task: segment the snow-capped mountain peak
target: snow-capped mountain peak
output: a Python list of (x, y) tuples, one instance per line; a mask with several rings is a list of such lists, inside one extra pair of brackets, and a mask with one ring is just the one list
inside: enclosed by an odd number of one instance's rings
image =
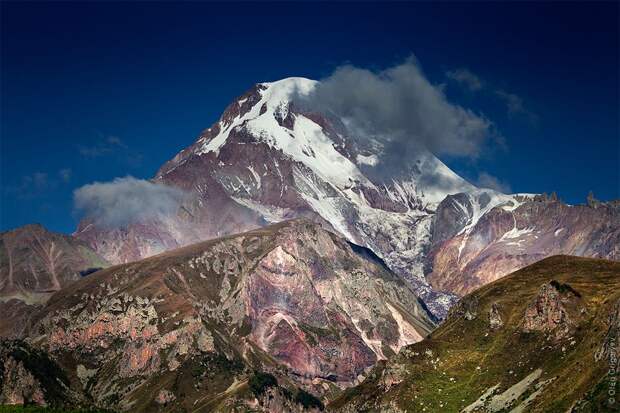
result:
[[(217, 122), (201, 133), (197, 140), (161, 167), (154, 179), (158, 183), (179, 187), (190, 195), (176, 214), (122, 228), (105, 229), (84, 221), (75, 236), (88, 241), (95, 250), (114, 263), (132, 261), (176, 247), (298, 217), (309, 218), (342, 235), (352, 242), (370, 248), (394, 271), (407, 280), (434, 313), (442, 316), (457, 296), (442, 294), (432, 290), (425, 277), (431, 269), (436, 280), (437, 269), (461, 267), (476, 260), (481, 250), (473, 247), (488, 242), (499, 242), (497, 257), (503, 257), (503, 248), (527, 239), (534, 243), (538, 236), (534, 231), (522, 232), (525, 227), (514, 218), (534, 204), (532, 195), (506, 195), (490, 190), (477, 188), (456, 174), (430, 152), (421, 150), (399, 171), (389, 177), (377, 173), (386, 161), (381, 143), (361, 139), (346, 127), (346, 121), (333, 115), (309, 110), (295, 100), (297, 96), (312, 93), (318, 82), (302, 78), (289, 78), (274, 82), (257, 84), (230, 104)], [(523, 216), (535, 217), (539, 210), (535, 204), (531, 212), (523, 212)], [(565, 231), (553, 238), (556, 242), (569, 233)]]

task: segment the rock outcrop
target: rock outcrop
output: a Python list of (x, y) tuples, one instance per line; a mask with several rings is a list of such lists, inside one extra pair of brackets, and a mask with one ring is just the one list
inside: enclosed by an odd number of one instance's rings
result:
[(608, 361), (609, 365), (615, 369), (618, 369), (618, 357), (620, 354), (620, 300), (618, 300), (609, 313), (607, 321), (607, 332), (599, 349), (595, 355), (595, 360), (599, 361), (603, 360)]
[(25, 369), (23, 363), (9, 356), (4, 361), (3, 366), (4, 374), (2, 378), (2, 393), (0, 393), (0, 404), (17, 405), (32, 404), (42, 406), (47, 406), (39, 381), (29, 372)]
[(494, 302), (489, 310), (489, 325), (492, 330), (495, 330), (501, 328), (504, 324), (500, 312), (500, 308), (498, 304)]
[(451, 309), (450, 314), (455, 317), (462, 317), (466, 320), (470, 321), (475, 319), (478, 315), (478, 310), (479, 304), (477, 296), (468, 296), (463, 298)]
[(556, 338), (561, 338), (567, 336), (571, 331), (575, 323), (569, 315), (566, 306), (570, 301), (575, 301), (580, 295), (576, 292), (567, 284), (561, 284), (554, 280), (541, 286), (539, 292), (532, 302), (527, 306), (523, 319), (523, 331), (527, 332), (538, 331), (546, 333), (552, 332)]
[(69, 381), (63, 371), (56, 362), (49, 357), (47, 353), (33, 347), (23, 341), (0, 339), (0, 405), (31, 405), (57, 407), (73, 407), (81, 405), (84, 401), (79, 395), (70, 390)]

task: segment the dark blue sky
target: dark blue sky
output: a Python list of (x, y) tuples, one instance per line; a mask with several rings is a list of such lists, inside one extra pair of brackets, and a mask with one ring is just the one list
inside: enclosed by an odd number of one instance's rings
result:
[[(293, 76), (323, 78), (344, 63), (377, 70), (397, 64), (414, 53), (432, 83), (445, 83), (448, 100), (486, 115), (506, 140), (506, 149), (489, 148), (479, 160), (443, 159), (457, 172), (475, 181), (482, 170), (498, 178), (515, 192), (556, 192), (568, 203), (582, 203), (590, 189), (601, 199), (620, 198), (618, 75), (618, 3), (581, 3), (377, 4), (330, 4), (82, 3), (1, 3), (1, 230), (37, 221), (56, 231), (72, 232), (77, 221), (72, 212), (72, 191), (83, 184), (128, 175), (149, 179), (163, 162), (194, 141), (198, 133), (217, 119), (228, 103), (255, 83)], [(446, 79), (445, 72), (465, 67), (481, 79), (483, 87), (473, 93)]]

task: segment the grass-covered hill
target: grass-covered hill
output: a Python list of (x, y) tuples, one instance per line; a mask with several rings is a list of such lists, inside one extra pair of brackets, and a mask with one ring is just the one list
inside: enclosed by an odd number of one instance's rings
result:
[(406, 347), (395, 357), (378, 365), (361, 385), (350, 389), (328, 406), (332, 409), (353, 412), (375, 411), (406, 412), (597, 412), (620, 411), (620, 396), (613, 403), (609, 400), (614, 388), (614, 373), (620, 342), (620, 263), (603, 260), (561, 256), (554, 256), (531, 265), (465, 296), (451, 312), (446, 321), (424, 341)]

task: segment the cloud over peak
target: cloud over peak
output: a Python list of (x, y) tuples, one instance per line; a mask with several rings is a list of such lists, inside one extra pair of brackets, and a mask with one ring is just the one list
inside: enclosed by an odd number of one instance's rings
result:
[(121, 178), (117, 178), (110, 182), (97, 182), (80, 187), (74, 191), (74, 206), (77, 212), (87, 218), (93, 219), (96, 224), (108, 227), (118, 227), (168, 215), (175, 213), (187, 194), (178, 188), (153, 183), (149, 181), (128, 176)]
[(299, 104), (304, 105), (309, 109), (333, 114), (341, 118), (351, 133), (361, 141), (376, 141), (384, 146), (384, 154), (378, 168), (394, 170), (410, 163), (413, 156), (429, 151), (437, 155), (443, 155), (474, 158), (478, 156), (486, 139), (493, 135), (492, 123), (483, 115), (448, 101), (440, 86), (431, 84), (424, 74), (415, 58), (411, 57), (403, 63), (377, 72), (349, 65), (337, 68), (330, 76), (322, 80), (310, 94), (299, 97)]

